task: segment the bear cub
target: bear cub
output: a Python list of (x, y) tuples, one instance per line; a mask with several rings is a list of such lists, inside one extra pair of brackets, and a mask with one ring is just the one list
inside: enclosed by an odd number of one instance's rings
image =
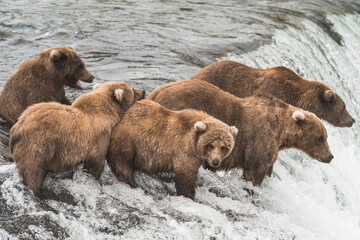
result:
[(58, 102), (63, 104), (72, 105), (65, 95), (65, 86), (81, 89), (82, 87), (79, 81), (92, 82), (94, 78), (87, 70), (82, 60), (76, 52), (70, 45), (64, 47), (55, 47), (42, 51), (38, 58), (27, 61), (21, 65), (17, 71), (7, 82), (0, 95), (0, 114), (5, 121), (11, 126), (16, 122), (21, 114), (28, 106), (42, 102)]
[(107, 83), (94, 86), (94, 91), (90, 93), (80, 96), (71, 106), (63, 105), (55, 102), (35, 104), (26, 109), (20, 117), (18, 122), (10, 129), (10, 150), (19, 173), (23, 178), (24, 182), (28, 185), (35, 195), (38, 195), (41, 186), (48, 172), (57, 173), (64, 172), (83, 162), (84, 168), (88, 170), (91, 175), (99, 179), (104, 168), (106, 153), (109, 145), (111, 133), (114, 127), (122, 118), (126, 110), (136, 101), (144, 98), (145, 92), (134, 88), (127, 84), (119, 82), (117, 83)]
[(182, 195), (194, 199), (198, 170), (205, 162), (215, 168), (219, 167), (221, 163), (232, 151), (238, 130), (210, 116), (206, 113), (189, 109), (180, 111), (171, 111), (150, 100), (141, 100), (134, 104), (125, 114), (123, 119), (114, 129), (112, 135), (107, 157), (107, 161), (113, 173), (119, 178), (127, 182), (131, 187), (135, 187), (133, 176), (134, 170), (140, 170), (150, 174), (154, 174), (160, 172), (167, 172), (171, 171), (175, 173), (175, 186), (178, 195)]

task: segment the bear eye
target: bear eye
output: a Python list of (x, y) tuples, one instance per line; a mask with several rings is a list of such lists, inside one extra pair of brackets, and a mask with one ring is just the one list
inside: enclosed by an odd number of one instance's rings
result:
[(323, 142), (324, 141), (324, 137), (322, 136), (321, 137), (320, 136), (318, 140), (320, 141), (318, 142)]
[(84, 68), (84, 66), (83, 65), (79, 65), (78, 69), (80, 69), (80, 70)]
[(226, 152), (227, 151), (227, 147), (223, 146), (222, 145), (221, 150), (222, 152)]
[(208, 147), (210, 149), (214, 149), (214, 146), (211, 144), (209, 144)]

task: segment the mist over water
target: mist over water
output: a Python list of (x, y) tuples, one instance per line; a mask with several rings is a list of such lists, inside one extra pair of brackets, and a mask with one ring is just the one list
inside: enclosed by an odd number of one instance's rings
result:
[[(41, 199), (36, 198), (22, 182), (8, 154), (8, 128), (0, 126), (0, 239), (360, 239), (360, 151), (359, 147), (360, 95), (359, 75), (360, 71), (360, 4), (349, 1), (240, 1), (146, 1), (100, 1), (74, 2), (40, 1), (36, 5), (31, 1), (0, 1), (0, 85), (1, 89), (22, 62), (37, 57), (41, 50), (51, 47), (72, 44), (80, 54), (88, 68), (96, 78), (93, 84), (84, 84), (84, 91), (67, 89), (67, 96), (72, 100), (85, 93), (91, 91), (92, 85), (106, 81), (125, 81), (148, 92), (166, 83), (189, 78), (202, 67), (218, 60), (230, 59), (256, 68), (265, 68), (283, 65), (292, 69), (306, 79), (323, 81), (342, 97), (356, 122), (352, 128), (335, 128), (324, 122), (329, 135), (328, 141), (335, 159), (329, 164), (322, 164), (295, 150), (280, 152), (272, 177), (266, 177), (261, 187), (254, 187), (241, 179), (242, 171), (238, 170), (224, 173), (213, 173), (200, 168), (195, 201), (176, 196), (173, 176), (169, 173), (153, 177), (138, 172), (135, 179), (138, 187), (134, 189), (115, 178), (107, 166), (99, 182), (82, 171), (82, 166), (62, 175), (48, 175), (42, 189)], [(251, 195), (244, 188), (252, 189), (255, 194)]]

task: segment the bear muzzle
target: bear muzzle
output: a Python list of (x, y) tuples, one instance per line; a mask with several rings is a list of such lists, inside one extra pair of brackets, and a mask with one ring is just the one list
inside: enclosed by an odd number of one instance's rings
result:
[(216, 158), (212, 160), (212, 164), (214, 167), (218, 167), (220, 164), (220, 160), (217, 158)]
[(316, 157), (316, 159), (323, 163), (330, 163), (334, 157), (331, 153), (329, 156), (325, 157)]
[(207, 160), (207, 165), (208, 165), (212, 168), (217, 168), (221, 165), (221, 161), (220, 156), (212, 156), (214, 157), (209, 157), (211, 158)]
[(353, 127), (351, 126), (355, 123), (355, 119), (349, 114), (349, 112), (345, 109), (342, 113), (338, 120), (338, 125), (334, 124), (335, 126), (342, 127)]
[(80, 79), (77, 81), (84, 81), (82, 82), (92, 83), (95, 78), (95, 76), (91, 75), (90, 76), (90, 77), (86, 79)]
[(351, 126), (355, 123), (355, 119), (351, 118), (351, 120), (346, 122), (342, 122), (341, 125), (341, 127), (353, 127)]

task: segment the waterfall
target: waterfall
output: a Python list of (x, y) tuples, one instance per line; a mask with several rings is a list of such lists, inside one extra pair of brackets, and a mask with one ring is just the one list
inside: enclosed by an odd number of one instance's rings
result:
[(335, 158), (333, 162), (328, 165), (312, 160), (300, 153), (290, 150), (281, 153), (275, 165), (274, 170), (276, 177), (265, 181), (267, 186), (264, 190), (270, 198), (264, 201), (268, 210), (284, 214), (289, 221), (316, 234), (312, 237), (324, 239), (355, 239), (360, 237), (360, 204), (360, 176), (357, 172), (360, 168), (359, 148), (360, 112), (359, 106), (360, 100), (360, 56), (360, 15), (331, 15), (326, 18), (333, 24), (333, 28), (342, 36), (342, 44), (339, 44), (327, 35), (319, 26), (308, 20), (303, 20), (301, 30), (290, 26), (284, 29), (276, 30), (270, 44), (262, 46), (255, 51), (244, 54), (230, 54), (220, 60), (233, 60), (257, 68), (268, 68), (282, 65), (294, 70), (305, 79), (322, 81), (339, 94), (345, 102), (349, 111), (358, 122), (351, 128), (336, 128), (324, 122), (328, 133), (328, 142)]

